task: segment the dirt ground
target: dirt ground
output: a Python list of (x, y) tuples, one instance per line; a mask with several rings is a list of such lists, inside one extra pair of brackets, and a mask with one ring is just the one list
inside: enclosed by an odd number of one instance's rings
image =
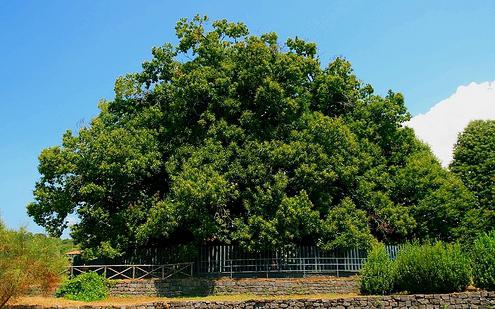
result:
[(88, 304), (100, 306), (137, 305), (155, 302), (188, 301), (194, 300), (197, 301), (237, 301), (281, 299), (326, 299), (345, 298), (357, 296), (357, 294), (313, 294), (311, 295), (293, 295), (271, 296), (241, 295), (220, 295), (201, 297), (179, 297), (175, 298), (157, 297), (145, 297), (141, 296), (137, 297), (110, 297), (100, 301), (86, 302), (69, 300), (62, 298), (35, 296), (21, 297), (13, 301), (9, 302), (9, 305), (40, 305), (44, 307), (54, 307), (58, 306), (67, 307), (88, 305)]

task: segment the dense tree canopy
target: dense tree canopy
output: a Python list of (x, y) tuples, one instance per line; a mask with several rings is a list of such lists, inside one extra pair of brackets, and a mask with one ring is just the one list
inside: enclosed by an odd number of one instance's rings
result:
[(474, 194), (476, 202), (476, 207), (470, 210), (467, 220), (469, 220), (471, 225), (481, 231), (486, 231), (494, 229), (495, 225), (495, 120), (477, 120), (469, 123), (463, 132), (459, 135), (458, 140), (454, 148), (454, 156), (453, 161), (450, 166), (451, 170), (460, 177), (463, 182)]
[(67, 225), (67, 216), (75, 212), (81, 221), (71, 228), (74, 239), (89, 251), (108, 255), (117, 254), (133, 246), (230, 243), (253, 249), (299, 244), (318, 245), (324, 248), (367, 246), (373, 238), (389, 242), (421, 237), (449, 240), (458, 237), (457, 227), (472, 204), (472, 196), (459, 179), (441, 167), (429, 148), (417, 140), (412, 130), (401, 125), (411, 117), (405, 107), (402, 95), (391, 91), (384, 97), (375, 94), (371, 86), (363, 83), (355, 76), (348, 61), (338, 57), (323, 68), (317, 55), (316, 45), (297, 38), (288, 40), (282, 46), (275, 33), (251, 36), (244, 24), (220, 20), (210, 24), (206, 18), (196, 17), (192, 21), (180, 20), (175, 28), (179, 41), (177, 47), (167, 44), (152, 49), (153, 59), (143, 63), (143, 71), (116, 79), (114, 100), (100, 102), (100, 114), (76, 135), (69, 131), (63, 137), (62, 145), (45, 149), (40, 156), (40, 178), (35, 187), (35, 201), (28, 206), (29, 214), (52, 234), (59, 235)]

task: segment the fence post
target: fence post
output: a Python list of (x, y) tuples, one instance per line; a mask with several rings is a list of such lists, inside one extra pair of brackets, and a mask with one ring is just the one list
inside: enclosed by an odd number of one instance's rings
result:
[(208, 247), (207, 253), (208, 261), (208, 273), (212, 272), (211, 271), (211, 261), (210, 263), (211, 257), (211, 251), (213, 250), (209, 249), (212, 247)]
[(305, 260), (304, 258), (300, 258), (301, 260), (300, 262), (303, 268), (303, 277), (306, 277), (306, 269)]
[(269, 268), (270, 267), (266, 262), (265, 264), (266, 278), (268, 278), (268, 274)]

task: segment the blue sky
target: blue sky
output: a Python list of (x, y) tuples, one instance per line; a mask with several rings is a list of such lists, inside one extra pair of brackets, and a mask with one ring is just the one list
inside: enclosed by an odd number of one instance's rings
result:
[(380, 94), (390, 89), (404, 93), (408, 107), (412, 114), (424, 113), (434, 104), (452, 94), (460, 84), (495, 80), (495, 1), (303, 1), (144, 1), (93, 1), (73, 0), (69, 1), (1, 0), (0, 5), (0, 214), (9, 227), (27, 226), (32, 231), (42, 231), (26, 215), (25, 206), (32, 198), (32, 190), (37, 177), (37, 157), (40, 151), (47, 146), (59, 144), (62, 133), (67, 129), (75, 129), (97, 114), (97, 101), (102, 98), (112, 99), (113, 83), (117, 76), (139, 70), (141, 62), (150, 57), (151, 47), (167, 42), (176, 42), (173, 29), (176, 21), (182, 17), (191, 17), (198, 13), (208, 15), (212, 19), (225, 18), (246, 23), (254, 35), (275, 30), (284, 41), (287, 37), (298, 36), (317, 43), (323, 64), (337, 56), (343, 56), (351, 61), (359, 78), (372, 84)]

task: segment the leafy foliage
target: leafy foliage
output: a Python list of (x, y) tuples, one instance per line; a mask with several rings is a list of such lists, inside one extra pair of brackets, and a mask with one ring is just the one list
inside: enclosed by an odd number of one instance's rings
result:
[(469, 123), (465, 129), (459, 136), (454, 149), (454, 156), (450, 168), (453, 173), (457, 174), (469, 190), (470, 189), (474, 194), (476, 207), (470, 210), (467, 220), (465, 221), (464, 228), (473, 239), (477, 231), (487, 231), (492, 230), (495, 225), (495, 120), (476, 120)]
[(61, 275), (68, 262), (61, 247), (61, 243), (59, 239), (50, 238), (43, 235), (33, 235), (22, 229), (18, 231), (7, 229), (0, 220), (0, 308), (2, 308), (9, 300), (21, 295), (33, 287), (40, 288), (43, 293), (48, 293), (53, 291), (62, 278)]
[(469, 258), (463, 253), (459, 244), (444, 244), (438, 241), (437, 243), (420, 245), (414, 244), (406, 244), (399, 252), (396, 260), (397, 276), (396, 288), (400, 291), (407, 291), (411, 293), (430, 293), (439, 292), (443, 293), (464, 291), (470, 282), (470, 265)]
[(396, 264), (389, 256), (383, 244), (375, 244), (369, 254), (365, 263), (360, 273), (361, 279), (361, 284), (360, 289), (362, 294), (368, 294), (383, 295), (393, 293), (396, 282)]
[(481, 288), (489, 290), (495, 290), (495, 232), (493, 231), (489, 234), (480, 235), (474, 243), (471, 253), (473, 273), (473, 279), (475, 286)]
[(64, 282), (59, 288), (56, 293), (57, 297), (64, 297), (71, 300), (88, 301), (92, 301), (104, 299), (108, 296), (109, 292), (107, 281), (105, 278), (99, 275), (95, 272), (88, 272), (79, 275), (71, 279)]
[(197, 16), (191, 21), (182, 18), (176, 25), (178, 46), (167, 44), (152, 49), (153, 58), (143, 64), (143, 71), (118, 78), (115, 84), (115, 100), (100, 102), (100, 114), (76, 134), (69, 131), (64, 134), (61, 145), (44, 149), (39, 158), (40, 179), (34, 189), (35, 201), (28, 206), (29, 214), (53, 235), (59, 235), (67, 226), (67, 215), (74, 213), (81, 219), (72, 229), (72, 236), (89, 255), (117, 256), (133, 247), (146, 246), (229, 243), (253, 250), (298, 244), (316, 244), (327, 249), (355, 244), (366, 248), (374, 237), (387, 242), (396, 242), (419, 237), (449, 240), (459, 237), (459, 231), (455, 228), (472, 203), (472, 196), (458, 179), (440, 166), (427, 146), (418, 141), (411, 129), (403, 127), (402, 123), (410, 118), (401, 95), (391, 91), (384, 97), (374, 94), (372, 87), (357, 80), (348, 61), (339, 57), (323, 68), (317, 55), (316, 44), (296, 38), (287, 40), (283, 47), (275, 33), (252, 36), (244, 24), (219, 20), (210, 24), (206, 17)]

